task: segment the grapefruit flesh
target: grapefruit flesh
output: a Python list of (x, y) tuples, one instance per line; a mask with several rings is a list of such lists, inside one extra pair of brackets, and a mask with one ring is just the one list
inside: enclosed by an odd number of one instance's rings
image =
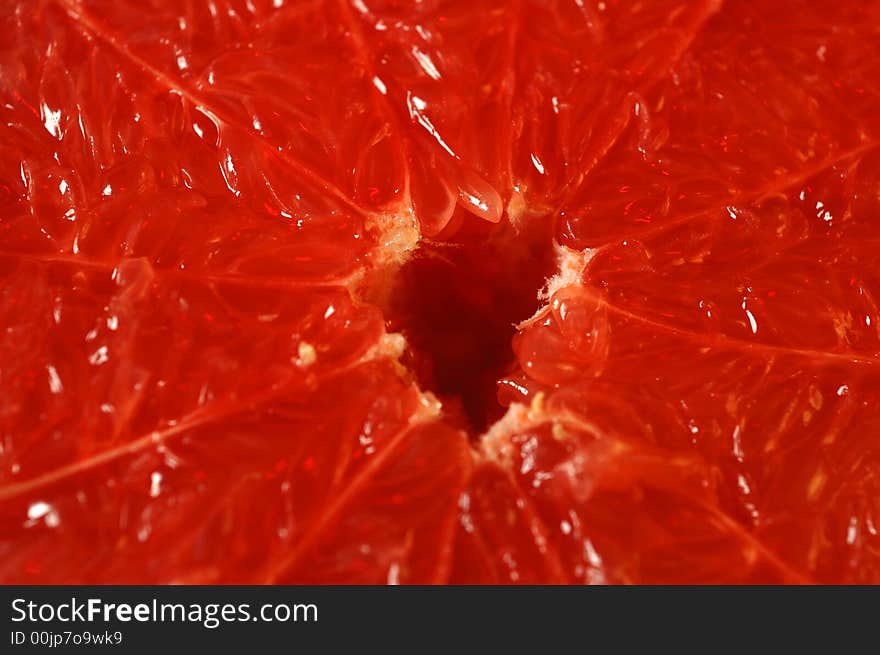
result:
[(241, 582), (378, 583), (879, 582), (880, 578), (880, 354), (877, 222), (880, 212), (880, 40), (877, 3), (743, 2), (359, 2), (4, 1), (0, 6), (5, 38), (0, 53), (0, 580), (7, 583)]

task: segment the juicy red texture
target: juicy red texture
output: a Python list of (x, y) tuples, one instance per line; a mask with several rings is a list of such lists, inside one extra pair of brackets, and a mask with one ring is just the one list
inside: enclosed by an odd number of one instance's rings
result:
[[(877, 219), (880, 214), (880, 6), (866, 2), (659, 2), (259, 1), (0, 0), (0, 70), (0, 580), (8, 582), (880, 582), (880, 401)], [(495, 418), (490, 386), (496, 376), (506, 414), (483, 434), (464, 434), (456, 395), (474, 422)], [(538, 300), (554, 248), (563, 271)]]

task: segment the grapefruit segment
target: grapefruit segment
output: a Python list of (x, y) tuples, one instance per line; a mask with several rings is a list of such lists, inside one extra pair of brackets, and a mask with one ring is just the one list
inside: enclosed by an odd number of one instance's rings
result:
[(460, 497), (453, 572), (450, 582), (456, 584), (563, 584), (566, 579), (555, 545), (549, 538), (546, 527), (529, 507), (529, 500), (520, 493), (509, 472), (491, 462), (477, 464), (467, 487)]
[[(536, 468), (546, 490), (536, 505), (545, 523), (553, 525), (573, 509), (607, 574), (637, 580), (688, 581), (692, 570), (702, 579), (730, 581), (869, 581), (876, 573), (874, 508), (866, 499), (873, 494), (877, 453), (868, 435), (876, 421), (877, 355), (876, 256), (867, 235), (876, 218), (853, 202), (853, 189), (871, 188), (876, 178), (876, 97), (860, 94), (877, 65), (873, 58), (853, 71), (848, 60), (825, 57), (830, 50), (852, 52), (843, 41), (869, 39), (874, 9), (861, 4), (838, 13), (807, 3), (791, 3), (792, 31), (780, 32), (782, 9), (731, 3), (707, 25), (667, 79), (648, 98), (646, 123), (630, 124), (584, 185), (566, 198), (558, 229), (561, 242), (575, 249), (590, 246), (588, 263), (575, 287), (596, 308), (588, 314), (609, 336), (600, 371), (579, 360), (591, 346), (561, 357), (571, 339), (552, 303), (518, 334), (521, 369), (554, 425), (567, 416), (590, 427), (596, 442), (574, 442), (570, 451)], [(550, 441), (520, 428), (510, 430), (514, 468), (552, 447)], [(587, 463), (594, 489), (586, 500), (576, 496), (590, 485), (564, 477)], [(688, 564), (664, 566), (665, 548), (688, 550)], [(623, 514), (642, 545), (629, 544), (623, 526), (605, 522)], [(608, 460), (600, 453), (617, 450), (616, 442), (634, 450)], [(687, 490), (691, 474), (700, 482)], [(510, 379), (524, 387), (517, 371)]]
[[(403, 7), (395, 2), (250, 3), (214, 13), (198, 6), (182, 13), (175, 2), (140, 8), (126, 3), (64, 1), (64, 8), (79, 27), (180, 92), (194, 104), (207, 107), (220, 121), (247, 131), (317, 183), (364, 202), (365, 207), (394, 207), (406, 198), (406, 188), (436, 183), (453, 189), (461, 207), (494, 222), (516, 188), (529, 190), (529, 203), (542, 208), (555, 201), (565, 181), (578, 185), (631, 118), (633, 89), (648, 89), (679, 57), (707, 17), (716, 12), (718, 2), (683, 3), (676, 0), (649, 7), (610, 2), (593, 9), (583, 4), (551, 6), (529, 1), (510, 3), (426, 3)], [(425, 180), (415, 180), (419, 166), (408, 161), (444, 159)], [(442, 214), (427, 224), (429, 234), (440, 230), (450, 215)], [(363, 173), (368, 170), (373, 184), (363, 185)]]
[[(74, 462), (21, 481), (8, 481), (3, 488), (3, 533), (24, 530), (14, 544), (3, 547), (5, 578), (36, 583), (50, 581), (128, 581), (206, 583), (222, 580), (258, 583), (281, 581), (344, 580), (351, 582), (443, 582), (449, 554), (437, 549), (436, 539), (447, 539), (467, 464), (465, 440), (454, 432), (407, 426), (419, 398), (402, 388), (388, 362), (367, 362), (319, 385), (312, 392), (283, 385), (255, 397), (213, 402), (170, 426), (116, 446), (69, 460)], [(338, 392), (345, 392), (348, 403), (344, 414), (332, 411)], [(316, 426), (312, 413), (325, 410), (326, 419)], [(399, 518), (420, 514), (416, 523)], [(429, 462), (432, 476), (423, 476)]]
[[(542, 527), (541, 535), (532, 539), (553, 549), (563, 580), (570, 583), (691, 583), (709, 579), (724, 583), (765, 582), (803, 582), (805, 578), (741, 526), (719, 505), (714, 471), (704, 460), (685, 451), (662, 448), (651, 443), (653, 431), (665, 429), (659, 419), (676, 420), (659, 402), (652, 413), (638, 414), (624, 389), (607, 389), (601, 382), (537, 397), (529, 407), (514, 405), (483, 441), (484, 455), (512, 473), (518, 493), (525, 499), (518, 506), (529, 508), (529, 516)], [(687, 566), (676, 553), (688, 551)], [(527, 567), (515, 576), (532, 575)]]

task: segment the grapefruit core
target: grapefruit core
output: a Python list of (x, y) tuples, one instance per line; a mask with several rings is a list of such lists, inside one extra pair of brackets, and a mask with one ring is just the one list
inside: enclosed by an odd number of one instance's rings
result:
[(3, 0), (0, 8), (0, 333), (0, 583), (877, 583), (880, 579), (880, 264), (877, 232), (880, 213), (880, 4), (873, 2), (662, 0), (655, 2), (307, 0), (122, 1), (114, 0)]

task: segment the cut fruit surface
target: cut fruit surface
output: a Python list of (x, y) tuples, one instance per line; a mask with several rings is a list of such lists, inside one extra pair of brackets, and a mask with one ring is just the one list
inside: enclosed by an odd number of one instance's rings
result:
[(0, 581), (7, 583), (429, 583), (880, 582), (880, 247), (880, 31), (880, 5), (874, 2), (651, 2), (269, 1), (0, 0), (0, 249)]

